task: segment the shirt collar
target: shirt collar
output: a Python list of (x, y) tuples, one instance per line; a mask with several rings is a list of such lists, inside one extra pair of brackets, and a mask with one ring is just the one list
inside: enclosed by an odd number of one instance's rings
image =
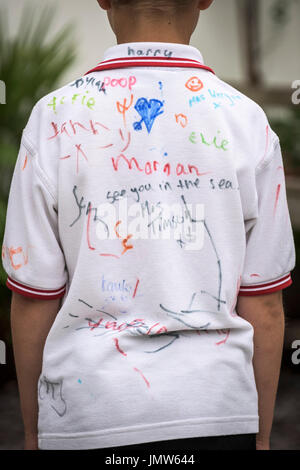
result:
[(124, 58), (133, 58), (154, 57), (166, 59), (179, 58), (183, 58), (197, 61), (204, 64), (202, 55), (198, 49), (192, 46), (188, 45), (172, 43), (154, 42), (133, 42), (129, 43), (125, 43), (114, 46), (107, 49), (104, 54), (103, 61)]

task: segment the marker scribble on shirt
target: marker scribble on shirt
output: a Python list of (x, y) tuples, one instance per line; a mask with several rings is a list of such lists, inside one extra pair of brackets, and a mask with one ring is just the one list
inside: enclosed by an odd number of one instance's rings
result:
[(231, 331), (230, 329), (220, 329), (222, 330), (217, 330), (217, 333), (220, 334), (225, 334), (225, 338), (222, 340), (218, 342), (216, 342), (216, 345), (219, 346), (225, 344), (227, 341)]
[[(144, 219), (146, 226), (155, 237), (160, 234), (168, 233), (171, 239), (171, 230), (174, 231), (174, 239), (179, 243), (181, 248), (185, 248), (189, 243), (196, 242), (197, 234), (199, 242), (196, 249), (201, 250), (202, 246), (201, 240), (203, 240), (203, 220), (194, 220), (191, 216), (191, 214), (186, 204), (179, 206), (175, 210), (170, 212), (169, 208), (166, 208), (159, 200), (157, 203), (153, 204), (146, 200), (145, 203), (141, 203), (141, 219)], [(203, 207), (199, 205), (199, 210), (202, 211)], [(186, 241), (181, 240), (184, 234)], [(182, 195), (181, 201), (185, 201)], [(177, 238), (179, 233), (180, 239)]]
[(80, 88), (85, 85), (85, 89), (89, 86), (97, 88), (99, 92), (106, 94), (106, 90), (103, 81), (99, 80), (92, 76), (88, 76), (90, 77), (82, 77), (74, 81), (70, 86), (73, 87)]
[[(139, 283), (139, 280), (137, 280), (135, 285), (131, 285), (130, 281), (126, 281), (124, 278), (122, 281), (112, 281), (106, 278), (106, 277), (103, 273), (101, 280), (101, 292), (105, 294), (112, 294), (109, 296), (105, 297), (105, 301), (112, 300), (118, 300), (124, 301), (136, 297), (137, 287)], [(132, 293), (133, 290), (133, 295)]]
[(78, 299), (78, 302), (80, 302), (92, 309), (93, 307), (85, 301), (81, 299)]
[(214, 103), (214, 107), (215, 109), (223, 106), (224, 105), (235, 106), (237, 101), (241, 101), (242, 99), (241, 95), (235, 95), (217, 91), (214, 89), (208, 89), (208, 92), (211, 98), (221, 100), (217, 102), (215, 100)]
[(150, 382), (148, 381), (144, 375), (138, 368), (134, 367), (134, 370), (140, 374), (145, 382), (148, 388), (150, 388)]
[(179, 114), (175, 114), (176, 123), (180, 124), (182, 128), (185, 128), (188, 124), (188, 120), (187, 116), (181, 113)]
[(128, 190), (124, 188), (120, 190), (110, 191), (107, 192), (106, 197), (110, 204), (115, 204), (115, 203), (120, 201), (124, 198), (131, 198), (136, 202), (140, 202), (141, 194), (142, 192), (146, 193), (150, 192), (154, 190), (151, 184), (147, 183), (148, 184), (142, 184), (138, 187), (133, 187), (128, 189)]
[(218, 311), (220, 310), (221, 304), (221, 297), (222, 285), (223, 277), (221, 264), (221, 260), (212, 235), (208, 227), (208, 225), (206, 221), (204, 221), (204, 223), (205, 229), (209, 237), (210, 242), (216, 257), (216, 260), (218, 268), (218, 294), (217, 298), (218, 302)]
[(77, 79), (71, 86), (76, 86), (74, 87), (79, 88), (85, 85), (85, 89), (88, 85), (89, 86), (98, 88), (98, 91), (107, 94), (108, 87), (116, 88), (115, 87), (127, 88), (131, 91), (133, 87), (137, 82), (136, 76), (123, 77), (119, 78), (113, 78), (109, 76), (106, 76), (103, 81), (99, 80), (96, 81), (95, 77), (86, 77)]
[(232, 181), (222, 178), (221, 180), (217, 181), (215, 179), (211, 178), (209, 182), (210, 184), (210, 188), (215, 191), (218, 190), (222, 191), (231, 190), (239, 190), (239, 188), (235, 187)]
[(154, 57), (158, 56), (162, 56), (168, 59), (172, 57), (173, 53), (173, 51), (169, 51), (168, 49), (163, 50), (161, 49), (156, 49), (156, 50), (151, 48), (146, 50), (147, 49), (135, 49), (131, 47), (128, 46), (128, 56), (154, 56)]
[(26, 154), (24, 161), (23, 168), (22, 166), (22, 171), (24, 171), (27, 165), (28, 161), (28, 155)]
[(161, 91), (161, 96), (163, 103), (164, 101), (164, 86), (162, 81), (160, 81), (158, 82), (160, 93)]
[(208, 147), (212, 147), (214, 150), (214, 148), (218, 150), (228, 151), (228, 147), (229, 141), (220, 137), (221, 131), (217, 130), (217, 135), (209, 139), (205, 136), (203, 132), (200, 132), (201, 141), (197, 138), (197, 134), (196, 132), (192, 132), (189, 137), (189, 141), (194, 144), (196, 144), (199, 142), (207, 146)]
[[(128, 150), (129, 147), (131, 143), (131, 133), (127, 130), (125, 128), (126, 138), (121, 128), (119, 130), (119, 134), (121, 138), (122, 144), (121, 143), (122, 147), (124, 145), (119, 151), (122, 153)], [(97, 147), (102, 150), (108, 149), (119, 144), (119, 142), (114, 142), (116, 143), (111, 143)]]
[(137, 82), (137, 78), (134, 76), (124, 77), (118, 78), (114, 78), (107, 76), (104, 79), (104, 86), (106, 90), (109, 87), (115, 88), (116, 87), (127, 88), (131, 91), (134, 86), (135, 86)]
[[(103, 309), (97, 309), (80, 299), (79, 300), (85, 303), (94, 310), (101, 313), (102, 315), (99, 319), (95, 320), (91, 318), (84, 318), (88, 325), (75, 327), (76, 332), (88, 329), (89, 331), (94, 332), (100, 329), (105, 330), (101, 333), (94, 334), (95, 337), (100, 337), (109, 334), (118, 334), (126, 332), (127, 333), (136, 336), (142, 336), (145, 338), (149, 338), (149, 342), (154, 345), (158, 341), (163, 342), (163, 345), (150, 350), (144, 350), (143, 352), (148, 354), (161, 352), (166, 348), (171, 346), (176, 340), (180, 338), (180, 334), (177, 332), (168, 332), (167, 327), (159, 322), (149, 326), (144, 319), (138, 318), (131, 320), (121, 320), (119, 323), (117, 317)], [(108, 315), (113, 321), (104, 319), (103, 315)], [(77, 319), (82, 322), (80, 318)]]
[(89, 203), (84, 203), (85, 200), (83, 195), (79, 200), (77, 193), (78, 188), (77, 185), (74, 185), (73, 190), (73, 194), (79, 213), (78, 215), (69, 226), (72, 227), (80, 220), (84, 213), (87, 217), (93, 210), (94, 212), (93, 222), (100, 222), (103, 226), (108, 238), (109, 238), (110, 231), (108, 226), (104, 220), (100, 217), (99, 216), (98, 212), (98, 208), (94, 207), (91, 201), (87, 202)]
[[(113, 340), (115, 344), (115, 346), (118, 352), (128, 359), (128, 355), (122, 350), (119, 344), (119, 340), (117, 338), (113, 338)], [(147, 380), (145, 376), (142, 372), (141, 370), (134, 366), (133, 365), (133, 370), (134, 370), (139, 373), (145, 382), (148, 388), (150, 388), (150, 384), (149, 380)]]
[[(160, 352), (169, 347), (181, 336), (178, 332), (169, 332), (166, 326), (162, 325), (158, 322), (151, 326), (147, 325), (144, 319), (135, 319), (131, 321), (125, 321), (118, 326), (118, 321), (102, 323), (102, 318), (97, 323), (87, 318), (86, 320), (90, 322), (88, 328), (91, 328), (92, 332), (95, 328), (106, 330), (102, 333), (93, 335), (96, 337), (100, 337), (111, 332), (112, 334), (124, 332), (134, 336), (142, 336), (145, 338), (149, 338), (148, 342), (154, 346), (157, 341), (164, 343), (157, 348), (149, 350), (143, 350), (144, 353), (148, 354), (152, 354)], [(86, 329), (86, 326), (78, 329), (76, 330)], [(171, 336), (172, 340), (168, 340)]]
[[(183, 309), (179, 311), (175, 311), (170, 309), (166, 307), (162, 304), (160, 304), (160, 308), (169, 316), (173, 319), (177, 321), (186, 327), (193, 330), (203, 330), (207, 329), (210, 325), (210, 322), (200, 325), (199, 323), (196, 325), (192, 325), (189, 320), (187, 320), (188, 316), (193, 313), (197, 313), (196, 321), (199, 322), (199, 317), (198, 313), (208, 313), (206, 312), (208, 311), (196, 309), (198, 310), (193, 310), (191, 309), (195, 296), (195, 294), (193, 294), (189, 303), (190, 307), (189, 308), (185, 310)], [(211, 313), (213, 312), (208, 312)]]
[(140, 280), (138, 279), (136, 283), (133, 295), (133, 298), (135, 298), (137, 291)]
[(38, 389), (39, 399), (43, 401), (47, 400), (52, 409), (56, 412), (59, 417), (63, 417), (67, 411), (67, 404), (63, 396), (62, 387), (63, 389), (63, 379), (61, 379), (54, 381), (49, 380), (47, 377), (43, 376), (39, 382), (39, 391)]
[(125, 141), (125, 139), (122, 131), (120, 128), (120, 134), (123, 141), (127, 142), (125, 144), (124, 148), (121, 149), (121, 153), (125, 152), (129, 147), (131, 142), (131, 133), (129, 132), (127, 132), (127, 136), (126, 138), (127, 140)]
[[(151, 326), (147, 325), (144, 319), (136, 319), (129, 322), (128, 321), (123, 323), (118, 327), (116, 322), (108, 322), (104, 325), (101, 325), (101, 320), (96, 324), (96, 328), (103, 328), (108, 329), (112, 328), (114, 333), (114, 331), (121, 332), (125, 331), (129, 334), (136, 336), (142, 336), (145, 338), (149, 338), (153, 344), (159, 339), (162, 338), (162, 339), (166, 338), (167, 342), (158, 348), (150, 350), (142, 351), (145, 353), (157, 353), (170, 346), (174, 341), (181, 336), (176, 332), (168, 332), (167, 327), (163, 325), (163, 326), (158, 322)], [(102, 336), (107, 333), (105, 332), (94, 336)], [(169, 337), (174, 338), (169, 342)]]
[(204, 88), (203, 82), (198, 78), (199, 77), (194, 76), (187, 81), (185, 85), (187, 89), (193, 92), (197, 92)]
[(89, 206), (88, 209), (87, 226), (86, 230), (87, 232), (87, 241), (88, 247), (91, 251), (95, 251), (97, 249), (91, 245), (90, 234), (90, 226), (92, 210), (91, 206)]
[(51, 101), (47, 106), (52, 109), (55, 114), (57, 114), (57, 107), (60, 106), (67, 104), (79, 104), (86, 107), (91, 110), (94, 110), (95, 104), (96, 106), (96, 101), (94, 97), (88, 97), (89, 91), (86, 91), (83, 95), (82, 93), (74, 94), (70, 101), (70, 98), (65, 96), (58, 98), (55, 96), (53, 96)]
[[(85, 160), (87, 162), (89, 161), (87, 156), (85, 152), (82, 148), (82, 144), (75, 144), (76, 156), (76, 174), (80, 173), (79, 172), (79, 164), (80, 156), (82, 156)], [(72, 155), (68, 155), (66, 156), (58, 158), (61, 160), (66, 160), (72, 157), (70, 156)]]
[(149, 134), (151, 132), (154, 122), (159, 115), (163, 114), (164, 110), (162, 109), (165, 104), (161, 101), (156, 99), (152, 99), (149, 101), (145, 98), (140, 98), (137, 102), (135, 106), (136, 111), (140, 114), (141, 118), (140, 122), (135, 122), (133, 126), (136, 131), (142, 130), (143, 121)]
[(119, 341), (118, 338), (113, 338), (113, 340), (117, 349), (122, 355), (127, 356), (127, 354), (121, 349), (119, 345)]
[(4, 259), (6, 256), (6, 251), (8, 254), (11, 266), (14, 271), (16, 271), (22, 268), (28, 264), (29, 256), (28, 258), (29, 247), (29, 245), (25, 251), (22, 246), (16, 247), (7, 247), (3, 245), (2, 250), (2, 258)]
[[(223, 279), (221, 261), (213, 238), (211, 233), (205, 220), (198, 221), (194, 219), (191, 215), (184, 196), (181, 197), (186, 207), (186, 210), (192, 223), (203, 223), (205, 230), (207, 234), (216, 259), (216, 263), (218, 272), (217, 289), (216, 295), (213, 295), (205, 291), (200, 291), (200, 294), (207, 295), (214, 299), (217, 303), (217, 310), (220, 311), (221, 305), (226, 302), (221, 298), (222, 284)], [(172, 309), (168, 308), (161, 304), (160, 303), (160, 307), (178, 321), (192, 328), (197, 329), (205, 328), (209, 325), (199, 326), (192, 326), (178, 317), (184, 314), (189, 314), (197, 312), (202, 312), (205, 310), (201, 309), (192, 310), (192, 306), (195, 300), (197, 293), (192, 293), (190, 302), (188, 310), (173, 311)]]
[(136, 170), (140, 172), (148, 175), (152, 175), (153, 173), (160, 172), (165, 173), (168, 177), (172, 174), (176, 174), (178, 176), (185, 175), (189, 175), (194, 173), (198, 176), (203, 176), (212, 173), (207, 171), (202, 173), (197, 166), (193, 164), (189, 164), (177, 163), (174, 162), (170, 163), (160, 162), (156, 160), (152, 161), (148, 161), (142, 163), (134, 157), (127, 158), (124, 154), (121, 154), (116, 157), (112, 157), (112, 161), (113, 167), (116, 172), (119, 171), (120, 163), (123, 162), (127, 165), (128, 170)]
[[(111, 281), (105, 277), (103, 273), (101, 280), (101, 292), (107, 293), (112, 293), (114, 294), (119, 293), (129, 295), (131, 296), (133, 290), (133, 286), (129, 282), (124, 279), (121, 281)], [(134, 292), (136, 292), (136, 286), (135, 285)], [(138, 280), (137, 283), (135, 284), (138, 284)]]
[(189, 99), (189, 106), (191, 107), (196, 104), (207, 103), (213, 105), (214, 110), (224, 107), (224, 106), (235, 107), (243, 98), (239, 95), (235, 95), (217, 91), (212, 89), (208, 89), (208, 90), (204, 92), (200, 95), (194, 96)]
[(275, 216), (277, 209), (279, 199), (281, 188), (281, 184), (278, 184), (276, 189), (275, 204), (274, 202), (273, 216)]
[(60, 126), (55, 122), (51, 122), (51, 124), (54, 134), (47, 138), (47, 140), (51, 140), (55, 139), (60, 135), (65, 135), (69, 137), (77, 135), (78, 131), (82, 131), (90, 133), (94, 135), (99, 135), (99, 129), (108, 131), (110, 130), (108, 127), (97, 121), (90, 120), (88, 126), (85, 125), (77, 121), (70, 120), (63, 122)]
[(134, 97), (132, 93), (131, 96), (129, 104), (127, 104), (127, 98), (124, 98), (123, 103), (117, 101), (117, 104), (116, 102), (118, 112), (123, 116), (123, 119), (124, 127), (127, 128), (126, 115), (126, 114), (131, 107), (133, 103)]
[[(84, 213), (87, 217), (86, 228), (86, 236), (88, 248), (92, 251), (96, 251), (96, 248), (92, 246), (91, 241), (91, 222), (95, 223), (96, 222), (100, 222), (104, 229), (107, 238), (109, 238), (110, 232), (109, 228), (105, 221), (98, 215), (98, 208), (94, 208), (90, 200), (87, 204), (84, 204), (84, 196), (81, 197), (80, 202), (77, 193), (77, 187), (76, 184), (73, 188), (73, 193), (79, 212), (77, 218), (68, 226), (72, 227), (79, 221)], [(94, 216), (92, 218), (92, 212), (94, 212)]]
[(128, 245), (128, 241), (132, 238), (133, 235), (132, 234), (128, 234), (125, 238), (122, 238), (118, 231), (118, 226), (123, 222), (121, 221), (117, 221), (117, 223), (115, 225), (114, 230), (116, 234), (117, 238), (121, 239), (123, 250), (120, 255), (114, 254), (100, 253), (100, 256), (111, 256), (116, 258), (120, 258), (120, 256), (122, 256), (129, 250), (131, 250), (135, 247), (132, 245)]
[(266, 127), (266, 133), (265, 148), (263, 156), (259, 162), (257, 166), (259, 166), (265, 159), (267, 155), (269, 146), (270, 130), (270, 128), (268, 124)]

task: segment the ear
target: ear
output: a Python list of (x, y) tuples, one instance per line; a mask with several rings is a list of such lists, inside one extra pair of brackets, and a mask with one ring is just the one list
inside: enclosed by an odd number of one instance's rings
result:
[(109, 0), (97, 0), (98, 3), (101, 8), (105, 10), (110, 10), (112, 5), (111, 6), (111, 1)]
[(201, 10), (205, 10), (209, 8), (213, 2), (213, 0), (200, 0), (199, 3), (198, 8)]

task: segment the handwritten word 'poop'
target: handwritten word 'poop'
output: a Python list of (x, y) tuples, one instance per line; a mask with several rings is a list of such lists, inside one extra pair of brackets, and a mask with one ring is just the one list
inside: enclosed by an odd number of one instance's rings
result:
[(122, 88), (127, 88), (131, 91), (133, 86), (137, 83), (137, 80), (135, 76), (129, 76), (128, 78), (126, 77), (118, 78), (105, 77), (104, 80), (104, 87), (105, 89), (109, 87), (115, 88), (115, 87), (119, 86)]
[(98, 80), (94, 77), (89, 77), (81, 78), (77, 79), (74, 83), (71, 84), (72, 87), (80, 88), (84, 86), (87, 87), (93, 87), (97, 88), (99, 92), (106, 94), (106, 88), (110, 86), (114, 88), (115, 87), (119, 86), (123, 88), (129, 88), (129, 90), (132, 90), (132, 87), (136, 84), (137, 80), (135, 76), (131, 76), (127, 77), (122, 77), (117, 79), (109, 77), (105, 77), (103, 81)]

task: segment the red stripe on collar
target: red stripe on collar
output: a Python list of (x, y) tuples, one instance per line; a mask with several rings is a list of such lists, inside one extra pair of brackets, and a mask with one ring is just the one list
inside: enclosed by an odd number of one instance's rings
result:
[(175, 58), (167, 59), (148, 56), (150, 57), (121, 58), (111, 59), (100, 63), (94, 68), (87, 72), (85, 75), (87, 75), (94, 72), (115, 69), (133, 67), (141, 67), (145, 66), (158, 67), (175, 67), (194, 68), (203, 69), (208, 71), (214, 74), (214, 70), (209, 67), (204, 65), (200, 62), (192, 59), (180, 58)]

